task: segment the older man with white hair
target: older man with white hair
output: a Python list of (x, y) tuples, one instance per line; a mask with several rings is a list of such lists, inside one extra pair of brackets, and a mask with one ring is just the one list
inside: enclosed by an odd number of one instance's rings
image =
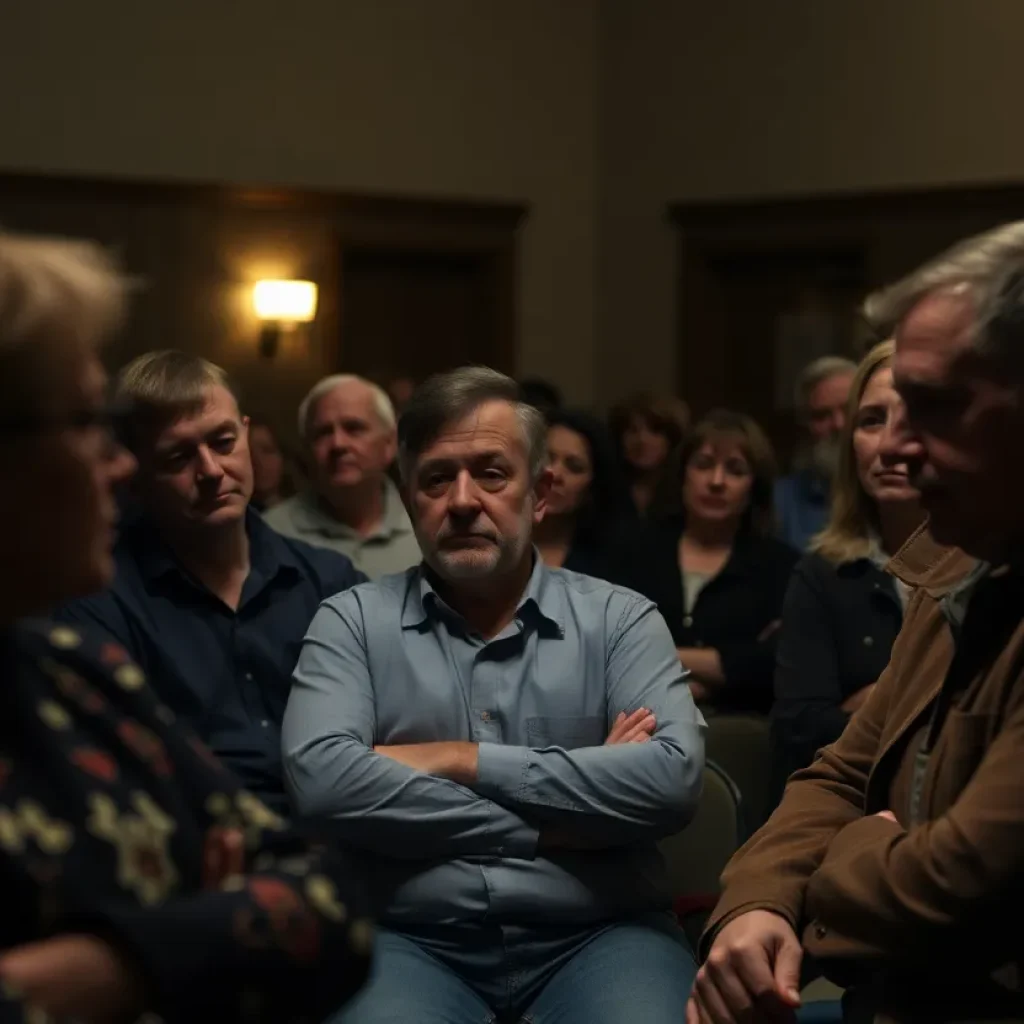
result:
[(780, 538), (798, 550), (805, 549), (813, 537), (825, 527), (829, 509), (831, 481), (838, 458), (850, 389), (857, 365), (845, 357), (829, 355), (816, 359), (802, 369), (795, 386), (795, 407), (805, 436), (798, 448), (790, 474), (777, 480), (774, 498), (776, 522)]
[(381, 388), (355, 375), (330, 375), (316, 384), (302, 402), (298, 412), (298, 428), (308, 447), (313, 487), (268, 511), (265, 518), (280, 533), (345, 554), (370, 579), (403, 570), (420, 562), (420, 550), (399, 493), (386, 474), (396, 452), (396, 419), (392, 403)]

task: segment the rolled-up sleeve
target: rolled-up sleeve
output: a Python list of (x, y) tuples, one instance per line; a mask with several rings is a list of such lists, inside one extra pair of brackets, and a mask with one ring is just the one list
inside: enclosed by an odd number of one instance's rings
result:
[(373, 751), (376, 720), (373, 691), (360, 604), (356, 592), (346, 592), (324, 603), (313, 620), (301, 651), (284, 719), (282, 737), (286, 783), (297, 815), (318, 823), (351, 846), (406, 859), (491, 855), (532, 858), (536, 851), (537, 829), (514, 811), (454, 782), (424, 774)]
[(484, 743), (479, 746), (478, 792), (543, 821), (584, 832), (589, 841), (609, 846), (662, 837), (683, 828), (693, 816), (700, 793), (704, 759), (704, 722), (694, 704), (668, 628), (652, 602), (624, 593), (617, 609), (612, 603), (605, 680), (609, 721), (644, 706), (656, 716), (656, 728), (650, 742), (565, 749), (558, 747), (534, 748)]

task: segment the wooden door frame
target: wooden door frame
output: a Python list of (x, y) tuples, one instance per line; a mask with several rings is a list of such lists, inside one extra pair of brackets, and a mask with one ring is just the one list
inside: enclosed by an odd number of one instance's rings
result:
[(335, 265), (324, 269), (326, 279), (320, 283), (321, 302), (317, 317), (319, 334), (325, 341), (330, 366), (337, 364), (340, 317), (338, 286), (344, 253), (361, 248), (403, 248), (482, 253), (492, 263), (499, 308), (497, 335), (491, 345), (497, 365), (514, 376), (518, 343), (518, 230), (530, 211), (525, 203), (340, 192), (269, 185), (256, 185), (20, 172), (0, 172), (0, 186), (8, 201), (56, 199), (138, 205), (149, 203), (215, 210), (262, 210), (320, 216), (332, 224), (337, 238)]
[[(372, 209), (343, 211), (340, 221), (339, 280), (346, 258), (361, 252), (399, 250), (472, 255), (482, 259), (489, 271), (497, 302), (495, 336), (490, 339), (491, 365), (512, 376), (516, 375), (518, 327), (518, 276), (517, 231), (527, 213), (526, 206), (515, 204), (490, 204), (441, 201), (399, 201), (397, 206), (375, 203)], [(338, 328), (332, 336), (340, 339), (340, 312)]]
[(677, 236), (675, 327), (678, 394), (721, 395), (725, 366), (711, 346), (691, 343), (691, 339), (722, 337), (721, 300), (712, 266), (715, 257), (730, 250), (786, 247), (827, 248), (847, 247), (865, 252), (868, 289), (886, 283), (878, 268), (884, 263), (878, 254), (877, 225), (887, 219), (928, 219), (964, 210), (981, 217), (991, 215), (993, 224), (1024, 215), (1024, 183), (993, 184), (826, 194), (802, 198), (754, 199), (734, 201), (678, 202), (669, 204), (666, 215)]

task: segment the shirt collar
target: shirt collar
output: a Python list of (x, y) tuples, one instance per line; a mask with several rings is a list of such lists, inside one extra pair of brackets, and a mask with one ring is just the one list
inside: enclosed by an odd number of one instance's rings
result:
[(795, 472), (794, 477), (798, 490), (803, 498), (816, 504), (826, 503), (829, 497), (829, 482), (818, 473), (808, 467)]
[[(527, 625), (535, 625), (539, 633), (558, 638), (564, 637), (565, 607), (564, 589), (554, 577), (552, 571), (544, 563), (538, 551), (533, 549), (533, 568), (526, 588), (517, 608), (517, 616)], [(430, 572), (422, 562), (419, 567), (409, 570), (401, 623), (403, 629), (421, 629), (433, 618), (446, 615), (460, 618), (442, 599), (432, 583)]]
[(977, 566), (977, 560), (958, 549), (941, 545), (932, 538), (925, 522), (916, 530), (888, 564), (888, 571), (910, 586), (923, 588), (933, 598), (940, 598), (963, 582)]
[[(300, 532), (320, 534), (324, 536), (349, 539), (365, 539), (359, 533), (337, 519), (325, 509), (321, 500), (315, 491), (301, 491), (296, 500), (292, 517), (295, 526)], [(383, 512), (380, 527), (373, 536), (388, 539), (398, 534), (411, 532), (412, 526), (397, 488), (389, 478), (385, 478), (383, 485)]]
[[(266, 525), (258, 513), (249, 506), (245, 516), (246, 529), (250, 543), (250, 575), (270, 580), (283, 570), (301, 574), (301, 567), (292, 549), (286, 540)], [(187, 576), (169, 547), (155, 528), (141, 518), (126, 531), (123, 541), (133, 554), (145, 579), (156, 580), (170, 575)]]

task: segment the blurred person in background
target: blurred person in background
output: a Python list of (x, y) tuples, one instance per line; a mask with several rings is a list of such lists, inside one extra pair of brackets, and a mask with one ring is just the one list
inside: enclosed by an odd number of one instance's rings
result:
[(416, 381), (412, 376), (401, 375), (390, 378), (386, 390), (396, 417), (400, 416), (416, 389)]
[(777, 481), (774, 495), (776, 525), (779, 537), (797, 550), (804, 551), (811, 539), (823, 529), (828, 517), (831, 480), (837, 466), (850, 388), (857, 366), (851, 360), (837, 356), (824, 356), (807, 365), (799, 375), (795, 390), (795, 407), (804, 435), (793, 461), (793, 471)]
[(232, 383), (222, 369), (198, 357), (173, 350), (142, 354), (120, 371), (115, 391), (124, 439), (140, 466), (130, 488), (139, 515), (124, 523), (115, 550), (117, 574), (110, 588), (61, 606), (56, 614), (67, 623), (95, 628), (116, 639), (145, 671), (156, 693), (178, 717), (187, 722), (252, 791), (276, 810), (285, 811), (279, 735), (292, 671), (306, 629), (322, 599), (364, 580), (347, 558), (279, 535), (248, 505), (254, 488), (246, 417), (240, 412)]
[(537, 377), (529, 377), (519, 381), (519, 392), (521, 401), (538, 409), (546, 415), (551, 412), (561, 409), (563, 405), (563, 398), (561, 390), (553, 383), (543, 378)]
[(771, 706), (777, 632), (788, 579), (798, 556), (793, 549), (771, 536), (771, 503), (775, 472), (775, 457), (766, 435), (752, 418), (729, 410), (716, 410), (699, 422), (686, 438), (677, 456), (677, 469), (665, 479), (663, 486), (670, 493), (658, 503), (668, 511), (637, 532), (633, 543), (624, 543), (618, 548), (613, 577), (655, 601), (672, 632), (682, 664), (691, 671), (691, 689), (696, 700), (715, 709), (767, 713)]
[(882, 446), (886, 431), (904, 412), (893, 382), (894, 341), (876, 345), (863, 360), (854, 378), (833, 489), (830, 519), (824, 531), (812, 540), (810, 552), (797, 564), (786, 595), (778, 643), (772, 737), (776, 803), (790, 774), (810, 764), (817, 750), (837, 740), (851, 715), (864, 704), (889, 660), (891, 648), (900, 629), (909, 591), (884, 568), (924, 518), (918, 493), (910, 478), (908, 465)]
[(606, 429), (602, 423), (588, 414), (573, 410), (556, 410), (548, 414), (547, 450), (552, 479), (544, 519), (535, 527), (534, 541), (546, 565), (608, 579), (610, 570), (609, 547), (617, 542), (619, 530), (629, 511), (627, 492)]
[(609, 423), (628, 482), (635, 514), (642, 518), (648, 514), (657, 495), (671, 455), (682, 442), (690, 423), (689, 410), (685, 402), (671, 397), (639, 394), (612, 408), (609, 418)]
[(286, 458), (275, 432), (268, 422), (252, 418), (249, 425), (249, 446), (253, 469), (253, 495), (251, 504), (257, 511), (264, 512), (277, 505), (294, 493), (291, 475), (286, 464)]
[(323, 1019), (357, 989), (368, 972), (371, 929), (360, 915), (359, 891), (335, 863), (315, 855), (237, 781), (150, 690), (144, 674), (122, 647), (101, 635), (41, 619), (57, 604), (111, 585), (117, 507), (113, 489), (132, 475), (136, 461), (114, 441), (98, 347), (122, 320), (127, 286), (95, 245), (0, 234), (0, 473), (11, 499), (0, 503), (0, 816), (3, 916), (0, 926), (0, 1019), (11, 1021), (71, 1020), (107, 1024), (153, 1016), (173, 1024), (203, 1020), (269, 1022)]
[(829, 979), (845, 987), (843, 1021), (905, 1023), (1024, 1019), (1024, 945), (1018, 925), (1024, 908), (1024, 573), (1024, 221), (965, 240), (867, 301), (868, 321), (895, 335), (894, 384), (904, 406), (881, 442), (886, 458), (906, 464), (928, 518), (889, 563), (890, 570), (913, 590), (888, 666), (838, 739), (789, 780), (781, 803), (767, 824), (737, 853), (722, 876), (723, 892), (702, 942), (705, 957), (688, 1011), (687, 1024), (778, 1020), (799, 1003), (798, 980), (805, 954)]
[(390, 399), (378, 385), (354, 375), (333, 375), (318, 382), (298, 407), (298, 429), (307, 446), (312, 486), (270, 510), (265, 520), (282, 534), (342, 553), (371, 579), (405, 569), (420, 562), (420, 551), (398, 489), (387, 474), (396, 452), (396, 418)]

